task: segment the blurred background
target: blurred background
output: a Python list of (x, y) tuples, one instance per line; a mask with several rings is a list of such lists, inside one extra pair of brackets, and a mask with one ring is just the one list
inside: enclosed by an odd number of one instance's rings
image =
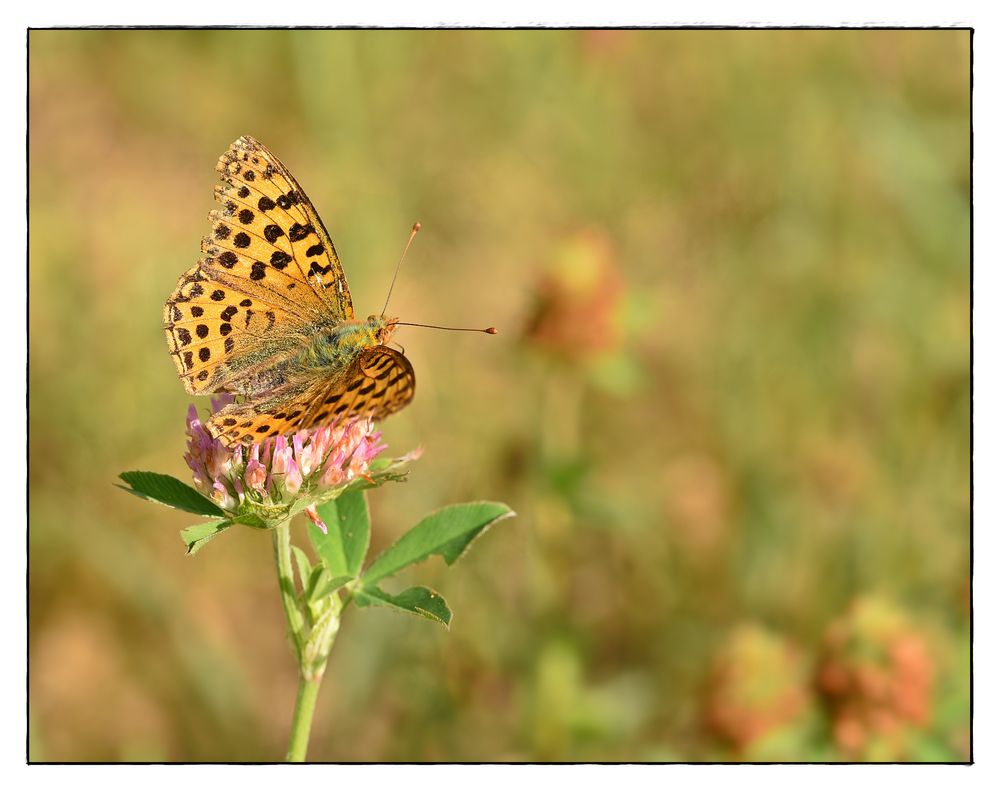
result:
[(336, 761), (968, 760), (969, 755), (970, 529), (970, 33), (958, 31), (32, 31), (29, 36), (30, 758), (53, 761), (279, 760), (284, 754), (297, 678), (286, 639), (268, 535), (235, 529), (194, 557), (185, 557), (178, 530), (197, 520), (135, 499), (113, 487), (120, 470), (149, 469), (189, 478), (182, 458), (187, 403), (163, 339), (161, 307), (208, 232), (216, 160), (239, 134), (256, 135), (290, 167), (319, 210), (340, 251), (360, 315), (378, 311), (411, 223), (423, 225), (393, 294), (392, 313), (411, 321), (500, 327), (497, 338), (405, 329), (397, 334), (418, 375), (415, 403), (383, 424), (391, 453), (425, 447), (407, 481), (371, 493), (375, 553), (433, 508), (468, 499), (505, 500), (519, 515), (489, 532), (453, 570), (433, 558), (399, 582), (437, 587), (456, 611), (452, 630), (383, 610), (348, 610), (322, 689), (309, 758)]

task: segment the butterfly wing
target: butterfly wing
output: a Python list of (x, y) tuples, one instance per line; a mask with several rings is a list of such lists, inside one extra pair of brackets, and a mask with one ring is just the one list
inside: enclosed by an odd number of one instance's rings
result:
[(326, 382), (326, 386), (313, 403), (306, 422), (311, 425), (342, 420), (349, 417), (370, 417), (375, 420), (379, 420), (403, 408), (412, 400), (415, 389), (415, 375), (411, 364), (403, 354), (383, 345), (364, 348), (341, 375)]
[(179, 374), (188, 392), (194, 395), (226, 391), (254, 397), (281, 383), (272, 372), (316, 333), (354, 316), (349, 289), (336, 251), (311, 202), (288, 171), (267, 149), (250, 137), (240, 137), (220, 159), (217, 168), (223, 181), (214, 194), (223, 207), (210, 213), (213, 234), (202, 241), (203, 259), (181, 277), (163, 312), (167, 343)]
[(300, 283), (305, 282), (331, 317), (337, 321), (353, 319), (355, 314), (346, 277), (330, 236), (310, 200), (286, 167), (260, 142), (249, 136), (239, 137), (219, 160), (217, 168), (224, 183), (216, 194), (224, 209), (216, 214), (216, 232), (222, 223), (235, 240), (241, 232), (248, 238), (240, 238), (234, 251), (249, 259), (266, 263), (260, 270), (266, 272), (276, 249), (292, 257), (281, 270)]
[(338, 423), (350, 418), (367, 417), (378, 420), (403, 408), (412, 400), (415, 388), (415, 376), (411, 364), (402, 354), (386, 346), (364, 347), (344, 370), (331, 377), (318, 375), (289, 384), (269, 395), (243, 404), (231, 404), (212, 416), (207, 424), (211, 434), (229, 446), (261, 441), (269, 437), (286, 434), (326, 423)]

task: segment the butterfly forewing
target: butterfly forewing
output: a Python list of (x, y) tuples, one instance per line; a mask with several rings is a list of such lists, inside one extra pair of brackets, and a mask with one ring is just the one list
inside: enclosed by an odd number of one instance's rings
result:
[[(316, 299), (324, 306), (324, 314), (337, 320), (354, 319), (354, 311), (346, 278), (332, 241), (312, 203), (285, 166), (264, 146), (253, 138), (245, 136), (238, 139), (220, 159), (216, 167), (225, 183), (217, 189), (217, 198), (224, 208), (214, 213), (215, 226), (213, 232), (227, 247), (250, 262), (250, 279), (268, 276), (270, 269), (277, 269), (285, 278), (284, 287), (290, 291), (308, 284)], [(294, 295), (304, 302), (309, 298), (304, 295)]]
[(188, 393), (201, 394), (226, 390), (239, 393), (253, 392), (251, 381), (293, 351), (302, 338), (353, 317), (350, 292), (334, 247), (308, 198), (278, 159), (252, 138), (242, 137), (220, 158), (217, 168), (223, 181), (214, 191), (221, 208), (210, 213), (212, 233), (201, 242), (204, 255), (197, 266), (183, 275), (165, 308), (164, 321), (171, 354)]
[(203, 394), (223, 391), (240, 392), (239, 384), (253, 369), (275, 363), (295, 349), (297, 336), (306, 331), (307, 323), (294, 312), (295, 305), (274, 300), (267, 292), (236, 279), (216, 280), (202, 262), (184, 274), (164, 308), (164, 323), (168, 346), (180, 376), (190, 394)]

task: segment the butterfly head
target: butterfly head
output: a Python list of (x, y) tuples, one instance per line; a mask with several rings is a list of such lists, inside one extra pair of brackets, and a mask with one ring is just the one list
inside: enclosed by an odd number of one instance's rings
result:
[(379, 316), (373, 314), (368, 317), (367, 321), (369, 329), (377, 343), (381, 345), (387, 344), (395, 330), (398, 319), (386, 317), (385, 315)]

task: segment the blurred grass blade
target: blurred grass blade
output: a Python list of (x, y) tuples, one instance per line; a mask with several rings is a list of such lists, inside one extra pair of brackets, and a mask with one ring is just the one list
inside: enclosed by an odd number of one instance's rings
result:
[(449, 626), (453, 615), (443, 597), (435, 591), (423, 586), (411, 587), (396, 595), (389, 594), (374, 586), (365, 586), (356, 591), (354, 601), (360, 606), (383, 606), (427, 618)]
[(202, 495), (190, 486), (171, 476), (157, 473), (141, 471), (122, 472), (119, 477), (133, 488), (118, 487), (139, 497), (194, 514), (202, 516), (224, 516), (223, 511), (210, 500)]
[(440, 554), (450, 566), (467, 548), (471, 541), (496, 522), (514, 515), (513, 511), (503, 503), (479, 502), (449, 506), (441, 509), (424, 518), (374, 561), (362, 577), (366, 584), (371, 584), (395, 573), (407, 566), (421, 561), (433, 554)]
[(181, 537), (187, 547), (187, 554), (192, 555), (199, 551), (203, 546), (222, 532), (232, 526), (232, 521), (216, 521), (192, 526), (181, 531)]
[(309, 535), (314, 547), (326, 566), (331, 577), (336, 578), (344, 576), (356, 577), (360, 571), (368, 547), (370, 536), (370, 518), (366, 498), (362, 490), (346, 491), (335, 499), (317, 506), (317, 511), (329, 530), (326, 535), (313, 524), (309, 524)]

